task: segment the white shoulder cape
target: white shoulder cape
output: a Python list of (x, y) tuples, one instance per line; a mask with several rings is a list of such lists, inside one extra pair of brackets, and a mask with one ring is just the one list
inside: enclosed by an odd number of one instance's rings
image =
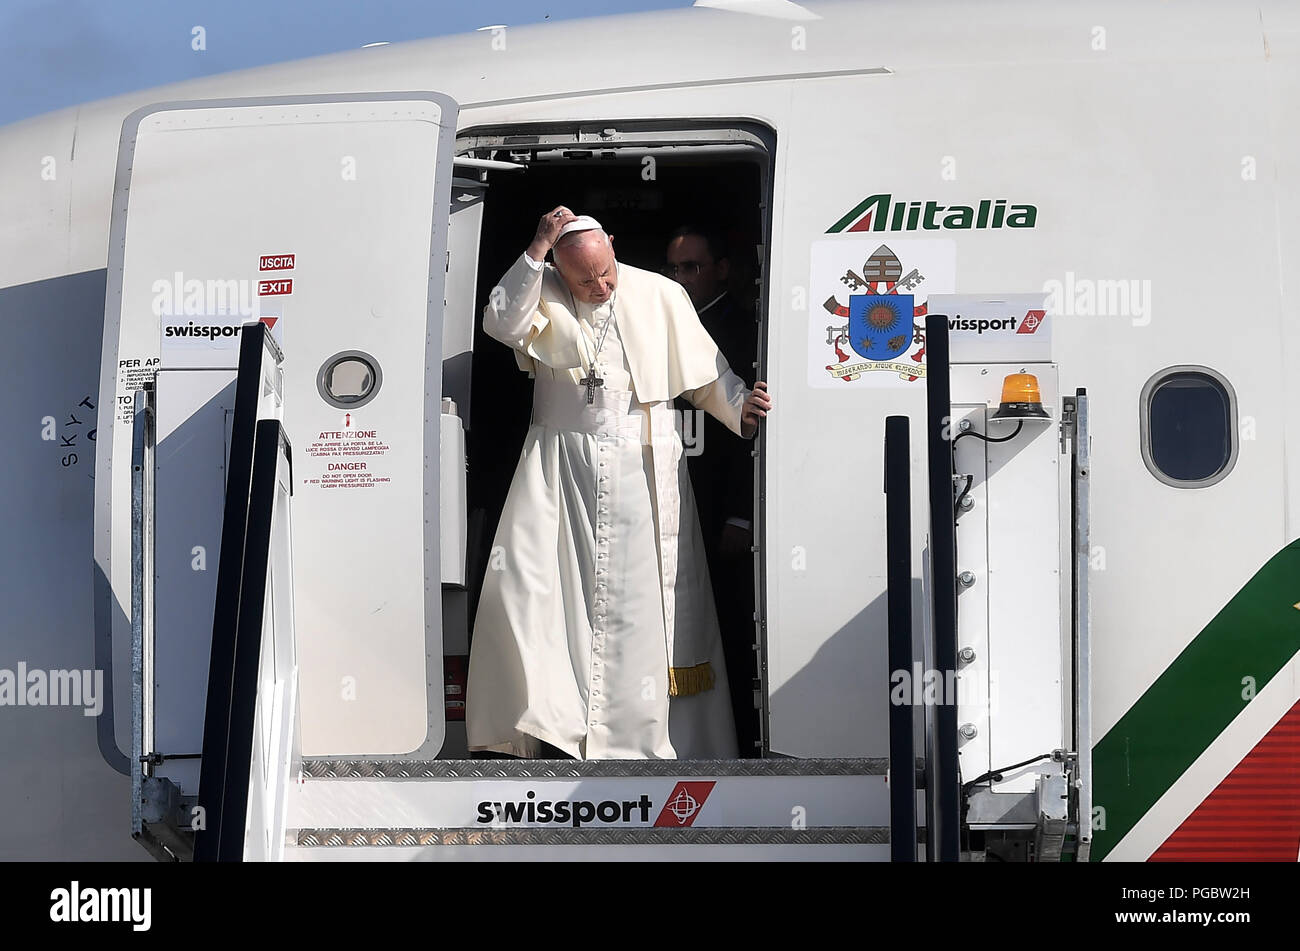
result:
[[(667, 400), (716, 380), (726, 367), (726, 361), (700, 321), (684, 288), (672, 279), (619, 262), (615, 306), (617, 326), (627, 358), (637, 399), (644, 404)], [(570, 370), (573, 383), (587, 372), (589, 348), (584, 346), (579, 322), (571, 309), (571, 296), (558, 271), (548, 263), (544, 273), (538, 310), (533, 325), (542, 328), (524, 350), (514, 350), (521, 369), (532, 371), (532, 359), (558, 370)]]

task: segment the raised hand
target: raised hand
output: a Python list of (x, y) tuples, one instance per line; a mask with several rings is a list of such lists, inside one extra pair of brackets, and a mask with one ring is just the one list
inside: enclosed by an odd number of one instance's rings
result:
[(532, 243), (528, 247), (527, 252), (534, 261), (542, 261), (555, 243), (563, 226), (577, 217), (566, 206), (558, 206), (542, 216)]

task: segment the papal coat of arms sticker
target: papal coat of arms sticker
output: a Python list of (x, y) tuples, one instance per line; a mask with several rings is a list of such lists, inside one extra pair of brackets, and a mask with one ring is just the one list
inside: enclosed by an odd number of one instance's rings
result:
[(924, 319), (927, 311), (926, 298), (930, 293), (950, 293), (954, 283), (955, 242), (949, 240), (893, 239), (882, 245), (880, 236), (845, 238), (814, 242), (811, 269), (811, 300), (821, 302), (810, 307), (809, 342), (809, 383), (820, 388), (854, 385), (909, 385), (925, 376)]

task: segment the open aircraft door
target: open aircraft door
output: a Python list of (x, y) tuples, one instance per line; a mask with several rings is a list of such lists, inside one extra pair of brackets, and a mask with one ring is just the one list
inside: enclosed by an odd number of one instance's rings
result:
[[(163, 103), (143, 108), (126, 119), (120, 146), (110, 243), (96, 466), (97, 658), (110, 672), (116, 711), (101, 728), (100, 749), (120, 768), (142, 737), (146, 770), (167, 774), (183, 799), (196, 795), (217, 592), (227, 478), (235, 469), (232, 446), (241, 332), (260, 319), (284, 356), (261, 384), (257, 415), (281, 417), (292, 463), (292, 603), (297, 629), (302, 755), (434, 758), (444, 738), (439, 487), (444, 285), (456, 103), (438, 93), (408, 92)], [(154, 402), (152, 572), (132, 557), (132, 446), (136, 391), (144, 389)], [(150, 594), (151, 636), (131, 654), (133, 561)], [(128, 708), (133, 673), (144, 689), (139, 710)], [(278, 382), (283, 400), (265, 398)]]

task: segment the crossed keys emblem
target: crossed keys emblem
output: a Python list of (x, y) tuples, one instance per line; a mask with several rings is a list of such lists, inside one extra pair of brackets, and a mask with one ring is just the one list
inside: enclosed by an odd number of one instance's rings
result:
[[(924, 360), (925, 338), (924, 328), (913, 323), (916, 318), (924, 318), (927, 312), (927, 304), (915, 302), (913, 292), (926, 279), (917, 267), (905, 273), (897, 255), (886, 245), (880, 245), (863, 263), (860, 269), (847, 268), (839, 280), (850, 292), (848, 305), (842, 304), (833, 294), (823, 302), (823, 307), (830, 315), (843, 321), (826, 327), (827, 345), (834, 348), (836, 358), (842, 365), (853, 359), (851, 351), (868, 360), (880, 363), (895, 359), (913, 345), (918, 348), (910, 359), (919, 364)], [(904, 371), (905, 380), (916, 380), (920, 374), (909, 375)], [(846, 380), (857, 379), (857, 375), (851, 372), (843, 375)], [(841, 367), (832, 363), (826, 368), (834, 373)]]
[[(894, 283), (894, 291), (901, 293), (911, 291), (924, 280), (924, 275), (920, 274), (918, 269), (914, 268), (908, 274)], [(879, 282), (865, 280), (850, 268), (840, 279), (851, 291), (856, 291), (869, 285)]]

